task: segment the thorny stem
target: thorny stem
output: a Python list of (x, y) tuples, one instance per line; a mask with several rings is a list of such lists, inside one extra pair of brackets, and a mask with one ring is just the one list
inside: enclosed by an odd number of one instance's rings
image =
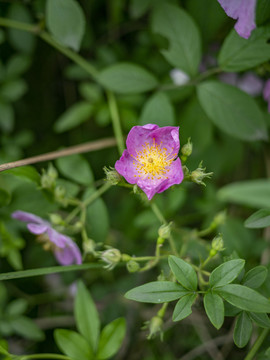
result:
[(114, 132), (116, 139), (119, 153), (121, 156), (125, 148), (124, 144), (123, 137), (120, 120), (119, 113), (116, 100), (114, 95), (111, 91), (107, 91), (107, 96), (108, 100), (109, 108), (111, 115)]
[(264, 341), (270, 330), (270, 329), (263, 329), (263, 330), (259, 336), (258, 337), (254, 344), (247, 355), (244, 360), (252, 360)]

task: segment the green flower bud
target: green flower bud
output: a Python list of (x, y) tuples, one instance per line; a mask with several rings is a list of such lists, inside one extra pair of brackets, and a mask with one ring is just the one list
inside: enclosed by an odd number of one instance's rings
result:
[(127, 262), (131, 260), (131, 256), (127, 254), (122, 254), (121, 259), (123, 262)]
[(55, 180), (56, 178), (57, 180), (58, 174), (58, 173), (54, 166), (50, 163), (48, 167), (47, 173), (49, 177)]
[(55, 198), (58, 200), (63, 200), (66, 194), (66, 189), (62, 186), (57, 186), (54, 191)]
[(104, 267), (108, 269), (108, 270), (112, 270), (117, 264), (121, 259), (121, 253), (118, 249), (112, 248), (102, 252), (101, 257), (101, 258), (107, 265)]
[(192, 153), (193, 148), (193, 144), (191, 143), (190, 138), (188, 138), (188, 142), (183, 146), (182, 145), (181, 152), (185, 157), (186, 157), (190, 156)]
[(218, 253), (218, 251), (222, 251), (226, 248), (224, 248), (224, 243), (223, 239), (221, 235), (219, 235), (215, 237), (212, 241), (212, 249), (216, 250)]
[(165, 224), (161, 225), (158, 231), (158, 233), (159, 237), (163, 239), (167, 239), (169, 238), (171, 234), (171, 230), (172, 222), (168, 223), (170, 224)]
[(138, 264), (136, 261), (133, 260), (129, 260), (131, 261), (128, 261), (126, 265), (128, 272), (133, 273), (137, 272), (141, 269), (140, 268), (139, 262)]
[(226, 220), (226, 211), (222, 211), (218, 213), (214, 218), (213, 223), (216, 225), (214, 226), (218, 226), (224, 224)]
[(211, 178), (211, 177), (213, 174), (213, 172), (205, 173), (206, 168), (202, 168), (202, 161), (199, 165), (199, 167), (195, 170), (191, 172), (190, 177), (191, 181), (192, 181), (200, 185), (206, 186), (206, 184), (202, 181), (206, 178)]
[(163, 327), (163, 322), (162, 318), (158, 316), (154, 316), (150, 321), (148, 325), (149, 330), (149, 334), (147, 338), (147, 339), (151, 339), (155, 337), (159, 333), (162, 341), (163, 336), (162, 325)]
[(61, 216), (58, 214), (51, 214), (49, 216), (50, 218), (50, 222), (53, 224), (58, 225), (63, 224), (63, 220)]
[(83, 252), (86, 254), (95, 254), (95, 242), (91, 239), (85, 239), (83, 242), (82, 246), (83, 248)]
[(105, 167), (103, 169), (105, 173), (107, 181), (112, 185), (116, 185), (121, 181), (121, 177), (117, 171), (114, 168), (110, 167), (109, 168)]

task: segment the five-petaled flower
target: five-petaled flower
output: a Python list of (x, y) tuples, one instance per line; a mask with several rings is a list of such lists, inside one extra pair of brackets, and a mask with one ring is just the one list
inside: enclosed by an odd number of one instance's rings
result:
[(145, 193), (150, 201), (156, 193), (161, 193), (172, 185), (181, 183), (184, 177), (180, 159), (178, 156), (180, 146), (179, 137), (179, 128), (171, 126), (160, 127), (154, 124), (149, 124), (142, 126), (134, 126), (129, 132), (126, 143), (127, 148), (123, 153), (120, 159), (116, 162), (115, 167), (118, 173), (124, 177), (129, 183), (138, 185)]
[(218, 0), (218, 1), (228, 16), (238, 20), (235, 25), (235, 29), (238, 34), (242, 37), (248, 39), (252, 31), (256, 26), (255, 22), (256, 0)]
[(49, 222), (31, 213), (26, 212), (22, 211), (15, 211), (12, 215), (13, 218), (27, 223), (27, 227), (30, 232), (36, 235), (38, 235), (38, 239), (43, 243), (43, 247), (47, 250), (52, 250), (58, 262), (62, 265), (69, 265), (73, 263), (80, 264), (82, 263), (82, 258), (81, 253), (77, 245), (67, 236), (60, 233), (53, 229)]

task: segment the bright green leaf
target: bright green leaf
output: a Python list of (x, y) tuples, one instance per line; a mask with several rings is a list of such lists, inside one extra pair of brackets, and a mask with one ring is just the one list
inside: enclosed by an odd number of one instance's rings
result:
[(76, 324), (78, 329), (87, 341), (91, 347), (94, 353), (98, 346), (100, 331), (100, 322), (98, 313), (94, 302), (93, 301), (89, 292), (85, 286), (82, 281), (78, 281), (77, 292), (75, 300), (75, 308), (74, 308)]
[(245, 261), (241, 259), (235, 259), (226, 262), (220, 265), (210, 274), (209, 283), (211, 287), (216, 287), (225, 285), (232, 282), (239, 274), (242, 270), (245, 264)]
[(207, 292), (204, 297), (204, 307), (207, 315), (212, 324), (218, 329), (221, 327), (224, 321), (224, 304), (222, 298), (218, 295), (214, 293), (208, 292)]
[(119, 63), (111, 66), (101, 71), (98, 78), (100, 83), (106, 88), (113, 91), (120, 93), (126, 94), (133, 93), (139, 93), (154, 89), (158, 84), (156, 78), (149, 72), (143, 68), (135, 64), (129, 63)]
[(173, 321), (179, 321), (189, 316), (192, 312), (192, 311), (191, 307), (195, 300), (196, 300), (197, 294), (190, 294), (183, 296), (177, 303), (174, 309), (173, 316), (172, 315)]
[(10, 324), (13, 330), (18, 334), (28, 339), (39, 341), (43, 340), (45, 336), (42, 330), (40, 330), (33, 320), (24, 316), (20, 316), (10, 321)]
[(124, 318), (118, 318), (105, 326), (101, 333), (97, 355), (98, 360), (103, 360), (111, 357), (116, 354), (120, 347), (122, 343), (125, 336), (126, 328), (126, 323)]
[(205, 81), (197, 86), (197, 92), (200, 103), (206, 113), (216, 126), (226, 133), (239, 139), (248, 141), (267, 140), (268, 138), (266, 126), (263, 114), (255, 101), (251, 96), (239, 89), (231, 85), (215, 81)]
[(249, 314), (251, 319), (259, 326), (263, 328), (270, 328), (270, 320), (267, 314), (265, 313), (260, 313), (250, 312)]
[(76, 51), (80, 49), (81, 42), (84, 34), (85, 28), (85, 20), (83, 12), (78, 2), (74, 0), (47, 0), (46, 7), (46, 19), (47, 25), (49, 30), (52, 34), (61, 44), (69, 47)]
[(90, 104), (86, 102), (77, 102), (76, 104), (72, 106), (65, 112), (59, 117), (54, 125), (54, 129), (57, 133), (61, 133), (67, 131), (76, 127), (90, 119), (91, 116), (93, 112), (93, 105)]
[(153, 282), (150, 282), (132, 289), (125, 294), (125, 297), (128, 299), (137, 301), (141, 302), (154, 303), (161, 303), (173, 301), (178, 299), (181, 297), (190, 293), (184, 288), (180, 285), (173, 282), (167, 281), (157, 281)]
[(169, 265), (173, 273), (177, 280), (181, 285), (187, 289), (192, 290), (196, 290), (197, 288), (197, 276), (195, 271), (192, 266), (183, 260), (175, 256), (169, 256)]
[(77, 333), (73, 331), (64, 329), (56, 329), (54, 332), (54, 337), (57, 344), (60, 350), (69, 357), (73, 360), (89, 360), (94, 359), (93, 353), (90, 347), (84, 337)]
[(237, 33), (234, 29), (232, 30), (225, 40), (221, 48), (218, 58), (218, 63), (222, 70), (234, 72), (247, 70), (267, 61), (270, 59), (270, 45), (268, 44), (268, 40), (270, 33), (270, 28), (258, 28), (253, 31), (249, 39), (245, 39), (239, 35)]
[(268, 207), (270, 203), (270, 180), (266, 179), (259, 179), (257, 180), (252, 180), (233, 183), (225, 186), (218, 191), (217, 195), (220, 201), (225, 201), (230, 202), (242, 205), (246, 205), (251, 207), (258, 208)]
[(270, 226), (270, 210), (268, 209), (260, 209), (249, 217), (245, 222), (245, 227), (250, 228), (264, 228)]
[(158, 92), (151, 96), (146, 102), (143, 107), (139, 122), (140, 125), (143, 125), (151, 123), (157, 124), (159, 126), (171, 126), (175, 125), (175, 119), (174, 110), (172, 105), (167, 95), (162, 92)]
[(243, 279), (243, 285), (254, 289), (258, 288), (263, 284), (266, 279), (268, 271), (266, 267), (264, 266), (257, 266), (252, 269), (248, 271), (245, 275)]
[(227, 301), (233, 305), (243, 310), (254, 312), (263, 313), (270, 313), (270, 301), (256, 291), (245, 286), (240, 285), (236, 284), (229, 284), (222, 287), (215, 289), (215, 292), (221, 296)]
[(175, 67), (180, 69), (191, 76), (196, 75), (201, 58), (201, 45), (200, 34), (196, 24), (195, 23), (188, 13), (179, 7), (174, 5), (163, 3), (158, 6), (154, 12), (153, 16), (152, 29), (155, 32), (163, 36), (169, 40), (169, 45), (168, 50), (162, 50), (161, 52), (169, 63)]
[(87, 160), (80, 155), (75, 154), (67, 157), (58, 158), (56, 161), (57, 166), (59, 170), (63, 175), (72, 180), (79, 183), (79, 184), (88, 185), (88, 186), (92, 184), (94, 180), (91, 168), (87, 161)]
[(240, 348), (246, 346), (251, 336), (252, 332), (252, 323), (250, 319), (248, 314), (244, 311), (240, 313), (241, 314), (237, 317), (234, 331), (233, 338), (236, 345)]
[(32, 166), (22, 166), (24, 167), (20, 167), (12, 169), (6, 171), (6, 173), (9, 173), (24, 180), (32, 182), (38, 185), (40, 184), (40, 176), (36, 169)]

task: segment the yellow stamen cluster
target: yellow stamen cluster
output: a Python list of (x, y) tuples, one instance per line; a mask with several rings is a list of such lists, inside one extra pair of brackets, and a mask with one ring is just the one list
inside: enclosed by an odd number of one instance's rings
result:
[(45, 233), (37, 236), (37, 241), (41, 243), (44, 250), (47, 251), (61, 251), (62, 249), (58, 247), (55, 243), (51, 242), (47, 234)]
[(142, 147), (144, 148), (141, 151), (137, 152), (137, 157), (133, 156), (134, 160), (133, 164), (136, 168), (138, 175), (134, 175), (134, 177), (145, 178), (153, 180), (156, 179), (168, 179), (167, 173), (169, 172), (169, 167), (173, 161), (177, 154), (168, 154), (168, 150), (164, 147), (162, 147), (162, 141), (159, 145), (155, 143), (155, 138), (153, 138), (153, 142), (151, 146), (147, 141)]

